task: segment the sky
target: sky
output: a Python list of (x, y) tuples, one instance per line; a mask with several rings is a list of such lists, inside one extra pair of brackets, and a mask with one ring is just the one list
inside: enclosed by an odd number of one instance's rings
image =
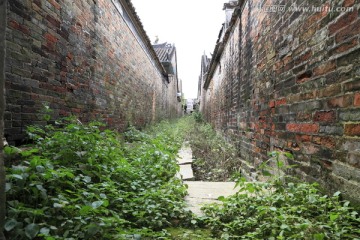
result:
[(157, 35), (160, 43), (167, 42), (175, 45), (177, 50), (178, 72), (178, 77), (183, 81), (183, 92), (187, 99), (197, 97), (198, 85), (198, 80), (201, 68), (201, 57), (204, 52), (209, 56), (214, 50), (219, 32), (225, 19), (225, 13), (222, 9), (224, 4), (228, 0), (132, 0), (132, 2), (148, 36), (153, 43)]

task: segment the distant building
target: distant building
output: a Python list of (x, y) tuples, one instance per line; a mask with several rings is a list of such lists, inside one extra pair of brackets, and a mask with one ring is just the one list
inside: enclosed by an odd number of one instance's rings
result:
[(211, 58), (210, 58), (204, 53), (202, 57), (201, 58), (201, 72), (199, 77), (198, 88), (198, 93), (197, 98), (199, 106), (201, 113), (204, 109), (205, 99), (205, 90), (203, 87), (206, 79), (209, 66), (210, 66)]
[[(229, 0), (229, 2), (224, 3), (223, 9), (225, 12), (225, 20), (219, 33), (218, 38), (214, 52), (211, 58), (210, 58), (204, 53), (201, 59), (201, 72), (199, 77), (198, 90), (198, 94), (197, 98), (199, 107), (199, 111), (208, 116), (209, 121), (211, 117), (211, 96), (213, 84), (210, 85), (208, 79), (209, 75), (213, 75), (214, 71), (217, 70), (219, 75), (221, 72), (221, 64), (217, 65), (218, 64), (211, 64), (213, 60), (213, 62), (218, 62), (221, 57), (222, 59), (222, 54), (224, 46), (223, 43), (223, 39), (231, 21), (234, 11), (238, 5), (238, 0)], [(214, 78), (213, 82), (217, 82)]]
[(189, 114), (196, 110), (196, 101), (197, 103), (196, 99), (187, 99), (186, 102), (186, 113)]
[(163, 102), (170, 103), (169, 99), (170, 100), (176, 99), (178, 101), (171, 101), (171, 104), (167, 106), (168, 109), (171, 115), (171, 117), (175, 117), (182, 112), (181, 95), (182, 97), (182, 85), (181, 80), (178, 79), (177, 68), (177, 54), (175, 45), (167, 43), (167, 42), (159, 44), (158, 45), (157, 41), (152, 45), (160, 61), (168, 75), (166, 86), (169, 89), (164, 90)]

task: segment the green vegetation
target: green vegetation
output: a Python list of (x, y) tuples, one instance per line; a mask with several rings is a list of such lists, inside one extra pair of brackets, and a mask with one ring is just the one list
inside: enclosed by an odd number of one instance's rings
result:
[(224, 138), (213, 129), (211, 125), (203, 122), (203, 118), (201, 114), (197, 112), (193, 113), (194, 119), (188, 119), (190, 125), (194, 127), (190, 128), (188, 137), (195, 159), (193, 166), (194, 173), (196, 180), (209, 181), (229, 181), (233, 175), (239, 172), (240, 164), (237, 156), (235, 147), (224, 140)]
[(171, 235), (171, 239), (176, 240), (213, 240), (212, 234), (210, 230), (209, 229), (199, 228), (194, 229), (184, 228), (170, 228), (168, 229), (167, 230), (170, 235)]
[[(339, 192), (331, 196), (323, 195), (316, 184), (303, 183), (284, 174), (288, 168), (282, 160), (283, 153), (277, 152), (270, 153), (270, 160), (261, 165), (264, 176), (268, 178), (267, 182), (249, 183), (241, 178), (237, 183), (239, 190), (237, 194), (226, 198), (220, 197), (221, 204), (211, 204), (203, 208), (205, 217), (195, 218), (185, 207), (184, 198), (187, 189), (180, 180), (175, 177), (178, 167), (176, 163), (176, 155), (184, 140), (189, 140), (196, 156), (196, 166), (201, 180), (227, 180), (240, 167), (237, 161), (235, 148), (229, 144), (208, 125), (199, 120), (202, 116), (194, 115), (194, 117), (185, 117), (174, 123), (165, 122), (151, 127), (142, 132), (131, 127), (123, 134), (108, 130), (98, 123), (84, 125), (73, 119), (67, 119), (42, 127), (29, 127), (28, 132), (35, 143), (21, 150), (13, 147), (8, 147), (4, 150), (8, 160), (6, 189), (8, 198), (5, 228), (8, 239), (68, 239), (187, 239), (191, 240), (228, 239), (360, 239), (360, 219), (357, 212), (349, 206), (349, 202), (341, 201)], [(289, 153), (284, 157), (293, 158)]]
[(12, 166), (7, 167), (7, 204), (8, 210), (5, 228), (8, 239), (118, 239), (161, 238), (169, 235), (163, 228), (176, 225), (180, 222), (185, 224), (190, 222), (191, 213), (184, 209), (184, 198), (187, 189), (175, 175), (178, 169), (175, 158), (183, 140), (185, 132), (179, 126), (163, 123), (144, 132), (131, 128), (123, 136), (109, 130), (100, 130), (103, 126), (98, 123), (83, 125), (71, 118), (66, 121), (58, 122), (56, 126), (48, 125), (44, 128), (29, 127), (29, 135), (37, 143), (23, 151), (15, 148), (6, 148), (6, 154), (12, 156)]
[[(236, 194), (227, 198), (219, 197), (223, 204), (212, 204), (202, 208), (206, 215), (205, 221), (217, 237), (223, 239), (268, 239), (272, 240), (279, 239), (313, 239), (318, 240), (329, 239), (348, 240), (360, 239), (360, 219), (357, 211), (350, 207), (348, 201), (340, 201), (340, 191), (331, 196), (324, 195), (319, 191), (318, 184), (302, 183), (293, 178), (283, 175), (287, 168), (282, 160), (280, 160), (281, 153), (277, 152), (270, 153), (271, 160), (275, 162), (275, 168), (270, 171), (264, 163), (263, 173), (269, 178), (271, 172), (276, 173), (266, 182), (246, 182), (245, 179), (240, 179), (237, 183), (239, 190)], [(287, 157), (292, 157), (290, 154), (286, 153)]]

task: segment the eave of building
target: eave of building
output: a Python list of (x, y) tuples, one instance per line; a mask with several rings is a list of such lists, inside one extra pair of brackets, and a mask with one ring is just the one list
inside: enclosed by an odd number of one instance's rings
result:
[(137, 31), (142, 39), (144, 43), (149, 50), (151, 56), (155, 62), (156, 65), (161, 74), (166, 78), (167, 78), (167, 74), (156, 53), (146, 32), (144, 29), (143, 25), (131, 1), (132, 0), (118, 0), (122, 5), (124, 7), (135, 26)]
[(232, 33), (235, 27), (235, 23), (237, 22), (237, 19), (241, 17), (241, 13), (245, 2), (247, 1), (245, 0), (240, 0), (238, 5), (235, 9), (228, 27), (222, 40), (223, 41), (220, 41), (221, 37), (221, 30), (220, 32), (217, 43), (214, 50), (213, 56), (211, 60), (209, 69), (208, 74), (203, 87), (207, 90), (209, 86), (221, 57), (223, 53), (224, 48), (229, 40)]
[(168, 75), (169, 74), (176, 75), (177, 78), (177, 66), (173, 66), (173, 62), (172, 61), (175, 56), (175, 62), (177, 62), (176, 57), (176, 48), (174, 45), (168, 44), (166, 41), (165, 43), (159, 44), (154, 44), (153, 47), (158, 57), (164, 68)]

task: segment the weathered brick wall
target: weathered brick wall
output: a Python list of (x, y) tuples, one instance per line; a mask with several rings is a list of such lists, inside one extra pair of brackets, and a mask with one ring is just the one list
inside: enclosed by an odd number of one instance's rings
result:
[[(4, 161), (3, 148), (3, 141), (4, 119), (3, 117), (4, 113), (5, 101), (4, 103), (5, 97), (5, 93), (4, 89), (5, 83), (5, 37), (2, 33), (0, 36), (0, 239), (5, 239), (4, 235), (4, 231), (6, 210), (6, 182)], [(7, 1), (0, 0), (0, 33), (5, 32), (6, 24), (6, 7)]]
[(182, 115), (181, 101), (177, 100), (178, 101), (174, 101), (173, 99), (177, 99), (178, 87), (178, 80), (176, 75), (169, 75), (170, 84), (169, 82), (167, 93), (168, 91), (168, 96), (167, 102), (169, 103), (168, 108), (169, 117), (171, 118), (175, 118)]
[(26, 125), (39, 123), (43, 124), (42, 117), (38, 113), (44, 102), (49, 103), (55, 117), (73, 114), (77, 115), (81, 121), (100, 120), (119, 130), (123, 130), (129, 124), (141, 126), (176, 114), (171, 114), (168, 106), (176, 102), (176, 94), (171, 93), (173, 85), (168, 85), (164, 76), (162, 67), (152, 55), (140, 33), (138, 35), (133, 31), (139, 26), (127, 24), (134, 21), (130, 0), (121, 0), (123, 8), (116, 8), (115, 4), (119, 5), (119, 0), (55, 0), (9, 0), (8, 26), (6, 33), (7, 44), (6, 73), (6, 94), (7, 104), (5, 118), (5, 135), (11, 143), (23, 139)]
[[(325, 1), (274, 1), (246, 0), (243, 7), (233, 19), (233, 27), (228, 32), (229, 36), (218, 64), (223, 72), (219, 83), (216, 83), (217, 71), (213, 75), (207, 93), (206, 108), (211, 108), (211, 113), (205, 113), (214, 126), (221, 130), (238, 144), (239, 154), (245, 160), (255, 166), (265, 159), (268, 151), (279, 149), (294, 153), (298, 167), (296, 172), (306, 180), (319, 182), (330, 190), (341, 190), (350, 199), (360, 202), (360, 46), (360, 2), (352, 0)], [(266, 6), (286, 4), (286, 11), (268, 12), (262, 11)], [(289, 7), (295, 3), (299, 6), (309, 6), (310, 10), (291, 11)], [(330, 7), (345, 7), (340, 11), (328, 11)]]

